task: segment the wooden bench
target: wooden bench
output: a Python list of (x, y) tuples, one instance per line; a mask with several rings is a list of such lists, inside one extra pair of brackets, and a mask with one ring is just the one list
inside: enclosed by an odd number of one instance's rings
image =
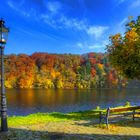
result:
[(111, 108), (113, 109), (109, 108), (105, 111), (107, 112), (100, 111), (99, 114), (99, 123), (101, 124), (103, 119), (103, 122), (104, 120), (108, 129), (109, 120), (110, 118), (114, 118), (115, 120), (115, 117), (119, 118), (117, 117), (122, 117), (132, 115), (133, 120), (134, 122), (135, 117), (136, 119), (135, 114), (140, 114), (140, 106), (131, 106), (133, 107), (129, 107), (115, 108)]

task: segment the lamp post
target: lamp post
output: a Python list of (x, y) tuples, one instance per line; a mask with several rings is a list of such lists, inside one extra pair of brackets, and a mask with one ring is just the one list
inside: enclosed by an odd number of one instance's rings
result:
[(7, 110), (6, 97), (5, 93), (4, 80), (4, 49), (7, 39), (9, 30), (6, 26), (5, 28), (5, 24), (4, 26), (5, 22), (2, 18), (0, 21), (0, 48), (1, 64), (1, 130), (2, 132), (6, 132), (8, 131), (7, 118)]

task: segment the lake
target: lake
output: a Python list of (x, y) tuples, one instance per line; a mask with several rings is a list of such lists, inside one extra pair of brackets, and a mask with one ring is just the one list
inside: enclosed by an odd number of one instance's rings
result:
[(82, 90), (66, 90), (58, 89), (60, 90), (46, 89), (6, 89), (7, 102), (8, 110), (8, 115), (26, 115), (31, 113), (44, 112), (62, 112), (64, 113), (78, 111), (82, 111), (97, 108), (95, 107), (100, 106), (102, 108), (113, 107), (121, 105), (123, 105), (128, 101), (133, 105), (140, 105), (140, 89), (124, 89), (120, 90), (116, 89), (102, 89)]

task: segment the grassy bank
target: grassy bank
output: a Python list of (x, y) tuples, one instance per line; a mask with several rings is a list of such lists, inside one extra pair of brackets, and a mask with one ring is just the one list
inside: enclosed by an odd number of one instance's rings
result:
[(99, 111), (101, 110), (96, 109), (94, 110), (84, 111), (76, 112), (65, 114), (57, 112), (49, 113), (38, 113), (25, 116), (14, 116), (8, 117), (8, 123), (10, 127), (15, 126), (26, 125), (41, 124), (39, 123), (54, 122), (64, 121), (75, 120), (79, 120), (84, 119), (97, 118), (99, 114)]
[[(121, 139), (119, 140), (126, 139), (140, 139), (140, 119), (138, 119), (134, 122), (132, 122), (132, 119), (127, 118), (127, 119), (111, 124), (110, 125), (110, 129), (105, 129), (107, 128), (103, 126), (99, 126), (98, 121), (98, 115), (100, 110), (98, 107), (98, 109), (86, 111), (76, 112), (66, 114), (60, 113), (54, 112), (56, 113), (39, 113), (33, 114), (26, 116), (16, 116), (8, 117), (9, 133), (0, 135), (0, 140), (26, 140), (58, 140), (86, 140), (91, 139), (89, 140), (96, 139)], [(104, 111), (106, 110), (101, 110)]]
[[(9, 126), (13, 126), (28, 125), (43, 123), (50, 122), (56, 122), (63, 121), (76, 120), (89, 119), (98, 118), (99, 116), (99, 111), (107, 112), (106, 111), (106, 109), (100, 109), (100, 107), (97, 107), (97, 109), (90, 110), (86, 111), (82, 111), (69, 113), (66, 114), (57, 112), (49, 113), (40, 113), (32, 114), (25, 116), (14, 116), (8, 117), (8, 122)], [(127, 107), (129, 106), (119, 106), (115, 108)]]

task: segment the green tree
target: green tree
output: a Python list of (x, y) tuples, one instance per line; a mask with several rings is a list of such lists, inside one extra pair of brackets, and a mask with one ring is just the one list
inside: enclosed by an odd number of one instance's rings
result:
[(135, 78), (140, 79), (140, 16), (135, 20), (136, 21), (132, 20), (126, 25), (126, 31), (123, 37), (121, 34), (117, 34), (113, 36), (110, 37), (110, 41), (111, 41), (110, 45), (107, 46), (107, 50), (109, 55), (109, 59), (112, 66), (118, 70), (119, 72), (120, 73), (126, 77), (131, 79)]

